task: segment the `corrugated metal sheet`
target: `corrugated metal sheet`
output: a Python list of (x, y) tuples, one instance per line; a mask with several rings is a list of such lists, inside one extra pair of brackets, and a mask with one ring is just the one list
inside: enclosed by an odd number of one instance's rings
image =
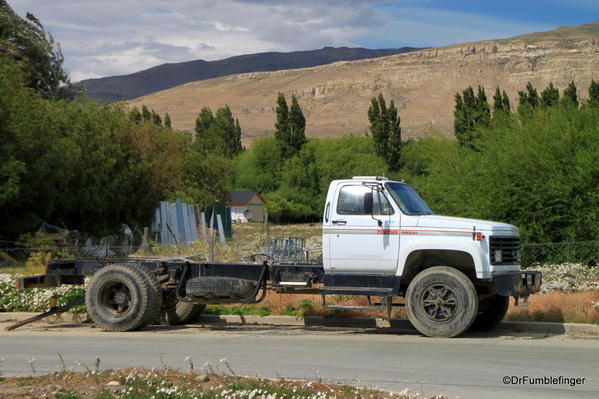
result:
[(159, 207), (155, 210), (154, 220), (152, 224), (152, 231), (158, 235), (158, 239), (161, 244), (171, 245), (180, 244), (187, 244), (198, 240), (197, 221), (198, 210), (197, 206), (184, 203), (180, 200), (176, 200), (175, 204), (164, 201), (161, 202)]

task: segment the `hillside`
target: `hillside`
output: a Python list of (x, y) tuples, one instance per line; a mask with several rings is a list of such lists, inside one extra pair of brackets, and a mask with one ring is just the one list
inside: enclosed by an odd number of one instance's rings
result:
[(484, 85), (490, 98), (496, 86), (508, 91), (513, 105), (517, 103), (517, 91), (522, 90), (528, 81), (542, 89), (551, 81), (561, 90), (574, 79), (585, 97), (591, 79), (599, 79), (599, 21), (588, 25), (568, 27), (506, 39), (466, 43), (367, 60), (339, 62), (327, 65), (303, 69), (268, 72), (247, 73), (188, 83), (175, 88), (151, 94), (131, 101), (131, 106), (145, 104), (160, 113), (169, 112), (177, 129), (192, 129), (198, 111), (204, 106), (215, 108), (228, 104), (241, 123), (246, 143), (254, 138), (272, 133), (275, 119), (275, 104), (277, 92), (296, 95), (304, 111), (307, 121), (306, 134), (313, 137), (337, 136), (347, 133), (363, 134), (368, 129), (367, 110), (372, 96), (379, 92), (395, 100), (401, 116), (404, 137), (421, 136), (432, 126), (451, 136), (452, 131), (454, 95), (468, 86)]
[(106, 101), (111, 101), (134, 98), (158, 91), (168, 89), (189, 82), (235, 74), (262, 71), (271, 71), (311, 67), (332, 63), (337, 61), (356, 60), (379, 57), (402, 53), (416, 50), (415, 48), (381, 49), (350, 48), (344, 47), (338, 48), (326, 47), (318, 50), (300, 51), (283, 53), (279, 52), (271, 52), (243, 55), (216, 61), (195, 60), (186, 62), (165, 64), (127, 75), (85, 80), (81, 82), (86, 89), (87, 94), (91, 97)]

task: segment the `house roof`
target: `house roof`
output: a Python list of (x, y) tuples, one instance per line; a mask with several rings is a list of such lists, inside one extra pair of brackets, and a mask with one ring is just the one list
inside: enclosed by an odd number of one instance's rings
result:
[(260, 195), (260, 194), (254, 191), (235, 191), (231, 192), (231, 201), (228, 202), (229, 205), (242, 204), (247, 204), (255, 194), (259, 197), (262, 202), (265, 202), (263, 198)]

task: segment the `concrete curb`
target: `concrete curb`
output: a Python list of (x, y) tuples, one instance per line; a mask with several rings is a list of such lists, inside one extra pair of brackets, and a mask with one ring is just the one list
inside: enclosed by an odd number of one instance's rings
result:
[[(203, 315), (198, 324), (208, 323), (206, 324), (269, 325), (305, 326), (303, 327), (318, 326), (345, 327), (372, 328), (390, 328), (398, 330), (416, 331), (409, 321), (404, 319), (393, 319), (360, 317), (350, 318), (327, 318), (320, 316), (307, 316), (303, 318), (298, 318), (291, 316), (254, 316), (232, 315)], [(589, 324), (542, 322), (526, 322), (504, 321), (495, 329), (501, 331), (556, 334), (580, 334), (599, 335), (599, 325)]]
[[(236, 315), (203, 315), (196, 324), (217, 325), (261, 325), (309, 327), (313, 326), (328, 327), (380, 328), (391, 328), (395, 330), (416, 331), (408, 320), (400, 319), (387, 320), (383, 318), (362, 317), (348, 318), (328, 318), (320, 316), (307, 316), (303, 318), (297, 318), (293, 316), (274, 315), (266, 316)], [(589, 324), (567, 323), (533, 322), (504, 321), (495, 330), (502, 331), (529, 333), (558, 334), (599, 335), (599, 325)], [(54, 323), (79, 323), (86, 319), (86, 314), (73, 314), (65, 313), (60, 315), (49, 317), (48, 320)], [(0, 312), (0, 322), (15, 322), (35, 315), (38, 313), (20, 312)]]

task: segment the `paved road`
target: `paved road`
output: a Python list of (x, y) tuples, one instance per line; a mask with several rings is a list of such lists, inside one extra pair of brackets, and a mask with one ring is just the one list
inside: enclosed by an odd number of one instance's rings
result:
[[(89, 327), (38, 324), (9, 333), (0, 331), (0, 358), (5, 359), (0, 367), (1, 374), (20, 375), (31, 373), (27, 360), (32, 357), (37, 374), (58, 371), (57, 352), (62, 354), (68, 366), (81, 371), (78, 361), (92, 367), (97, 357), (101, 358), (101, 368), (140, 367), (162, 367), (164, 362), (171, 367), (186, 368), (185, 357), (191, 356), (197, 368), (206, 362), (224, 372), (225, 368), (220, 359), (225, 358), (237, 374), (295, 378), (319, 378), (351, 384), (363, 384), (396, 390), (408, 389), (427, 395), (444, 393), (451, 397), (470, 398), (599, 398), (599, 340), (589, 338), (514, 334), (510, 335), (479, 334), (453, 339), (430, 339), (411, 333), (384, 332), (380, 330), (339, 329), (287, 327), (210, 327), (193, 326), (178, 329), (163, 328), (127, 333), (106, 333)], [(585, 378), (585, 383), (574, 387), (567, 385), (504, 385), (501, 380), (504, 375), (537, 377), (558, 376)]]

